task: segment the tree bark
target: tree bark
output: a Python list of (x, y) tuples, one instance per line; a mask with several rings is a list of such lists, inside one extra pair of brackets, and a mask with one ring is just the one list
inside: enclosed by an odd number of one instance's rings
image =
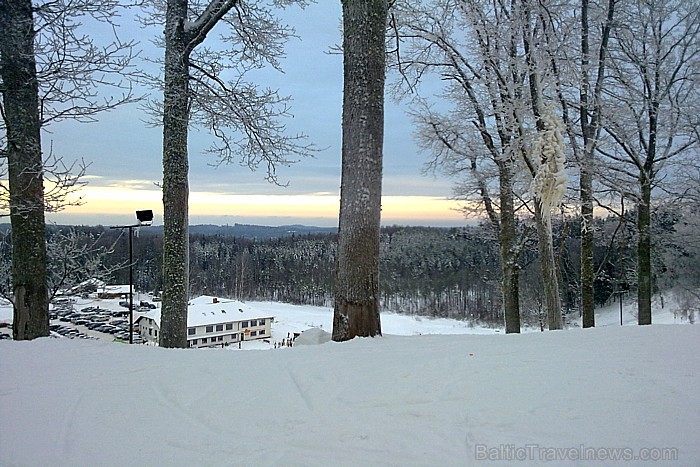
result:
[(187, 0), (169, 0), (167, 7), (165, 33), (165, 77), (163, 120), (163, 195), (164, 217), (163, 250), (163, 274), (164, 290), (162, 303), (160, 345), (169, 348), (183, 348), (187, 346), (187, 322), (189, 275), (188, 184), (188, 148), (189, 96), (189, 56), (187, 36), (184, 29), (184, 21), (187, 16)]
[(513, 175), (512, 164), (507, 161), (498, 162), (499, 170), (499, 180), (500, 190), (499, 195), (500, 207), (499, 242), (501, 261), (503, 302), (506, 333), (520, 333), (519, 290), (519, 271), (516, 230), (516, 222), (513, 198)]
[(582, 131), (584, 151), (579, 162), (580, 170), (579, 193), (580, 191), (581, 213), (580, 247), (581, 251), (580, 268), (582, 324), (584, 328), (594, 327), (595, 323), (594, 304), (594, 258), (593, 251), (594, 243), (592, 226), (593, 218), (592, 158), (593, 154), (591, 127), (589, 123), (589, 105), (590, 91), (589, 78), (590, 56), (588, 16), (589, 8), (589, 0), (582, 0), (581, 7), (581, 49), (582, 57), (581, 68), (583, 77), (581, 85), (580, 98), (580, 118)]
[(583, 153), (579, 162), (580, 166), (581, 236), (581, 301), (582, 323), (584, 328), (595, 327), (594, 283), (595, 277), (594, 255), (593, 206), (593, 196), (594, 155), (598, 143), (601, 121), (602, 91), (608, 53), (608, 44), (615, 13), (616, 0), (608, 0), (606, 20), (602, 25), (602, 36), (598, 51), (597, 74), (592, 92), (589, 82), (589, 71), (591, 67), (589, 15), (589, 0), (581, 0), (581, 47), (582, 59), (581, 64), (582, 76), (580, 96), (580, 116), (583, 144)]
[(385, 31), (388, 6), (386, 0), (343, 0), (344, 49), (344, 85), (342, 127), (342, 168), (338, 255), (336, 272), (333, 341), (343, 341), (359, 336), (381, 335), (379, 308), (379, 249), (381, 206), (383, 130), (384, 123)]
[(562, 329), (563, 325), (562, 320), (562, 310), (555, 259), (551, 227), (551, 221), (544, 216), (548, 214), (543, 213), (539, 202), (536, 199), (535, 206), (535, 215), (538, 237), (539, 253), (543, 284), (545, 303), (548, 319), (548, 326), (550, 330), (557, 330)]
[(34, 28), (31, 0), (2, 0), (0, 4), (0, 24), (4, 25), (0, 43), (0, 69), (3, 85), (3, 115), (6, 122), (8, 170), (10, 197), (10, 217), (12, 229), (13, 336), (15, 340), (26, 340), (49, 335), (48, 294), (46, 279), (46, 234), (44, 211), (43, 165), (41, 148), (37, 77), (34, 47)]
[(592, 161), (587, 151), (582, 155), (583, 159), (580, 164), (580, 190), (581, 212), (581, 258), (580, 262), (581, 274), (581, 301), (582, 323), (584, 328), (595, 327), (594, 291), (594, 280), (595, 276), (594, 267), (594, 257), (593, 250), (594, 246), (593, 217), (592, 172)]
[(651, 184), (650, 180), (642, 175), (640, 178), (641, 198), (637, 208), (637, 224), (638, 234), (637, 257), (638, 295), (638, 325), (647, 325), (652, 324), (652, 313), (651, 309), (652, 287), (651, 254)]

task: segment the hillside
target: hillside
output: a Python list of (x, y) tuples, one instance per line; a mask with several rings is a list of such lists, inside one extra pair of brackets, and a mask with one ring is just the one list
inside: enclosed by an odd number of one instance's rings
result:
[(478, 459), (504, 459), (487, 465), (509, 465), (522, 456), (518, 465), (538, 465), (548, 458), (555, 465), (620, 465), (620, 459), (635, 460), (631, 465), (647, 465), (638, 460), (649, 457), (668, 459), (653, 465), (700, 465), (698, 389), (700, 382), (700, 329), (696, 326), (656, 325), (644, 327), (632, 326), (511, 335), (450, 335), (394, 336), (265, 351), (209, 350), (174, 350), (97, 341), (42, 339), (30, 342), (0, 341), (0, 384), (0, 464), (5, 465), (320, 465), (474, 465)]

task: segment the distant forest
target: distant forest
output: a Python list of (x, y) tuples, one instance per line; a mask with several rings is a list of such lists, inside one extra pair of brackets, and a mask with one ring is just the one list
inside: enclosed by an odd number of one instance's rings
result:
[[(390, 226), (382, 229), (380, 265), (380, 302), (383, 310), (426, 316), (463, 319), (482, 324), (503, 324), (498, 246), (489, 224), (459, 228), (407, 227)], [(332, 307), (337, 235), (334, 230), (287, 226), (277, 228), (241, 225), (228, 227), (193, 226), (190, 235), (190, 296), (204, 294), (248, 300), (267, 300)], [(658, 214), (654, 263), (655, 290), (680, 287), (691, 291), (700, 285), (700, 247), (694, 223), (677, 211), (668, 210)], [(596, 303), (601, 306), (619, 293), (632, 292), (635, 284), (635, 245), (633, 224), (611, 217), (596, 220)], [(90, 252), (101, 251), (100, 261), (104, 271), (111, 271), (102, 279), (110, 283), (128, 284), (128, 241), (125, 233), (104, 227), (54, 227), (49, 229), (49, 245), (69, 231), (83, 244), (91, 244)], [(577, 219), (566, 217), (555, 222), (554, 233), (564, 312), (570, 316), (578, 315), (579, 244)], [(133, 240), (134, 282), (137, 291), (162, 291), (162, 230), (156, 227), (143, 228)], [(535, 233), (527, 234), (528, 224), (521, 225), (525, 239), (520, 257), (522, 314), (525, 322), (536, 325), (542, 311), (541, 281)], [(9, 237), (7, 225), (1, 226), (3, 263), (9, 264)], [(70, 282), (85, 280), (94, 268), (77, 269)]]

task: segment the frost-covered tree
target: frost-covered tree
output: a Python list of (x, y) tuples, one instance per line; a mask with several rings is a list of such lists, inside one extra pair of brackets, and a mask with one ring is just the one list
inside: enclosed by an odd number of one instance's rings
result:
[(388, 0), (343, 0), (343, 35), (344, 79), (342, 125), (342, 172), (338, 246), (333, 327), (333, 341), (343, 341), (359, 336), (373, 336), (381, 334), (379, 307), (379, 258), (384, 117), (384, 88), (386, 61), (385, 36), (388, 7)]
[(573, 79), (574, 87), (578, 87), (578, 103), (573, 105), (578, 108), (579, 123), (581, 130), (581, 144), (577, 144), (578, 138), (571, 138), (573, 151), (579, 166), (579, 182), (581, 225), (580, 289), (582, 322), (584, 328), (595, 326), (594, 299), (595, 295), (594, 286), (595, 277), (593, 216), (594, 198), (593, 184), (595, 168), (595, 156), (602, 129), (602, 106), (603, 88), (605, 83), (610, 35), (614, 22), (616, 5), (620, 0), (608, 0), (607, 5), (592, 4), (587, 0), (581, 0), (580, 31), (581, 42), (580, 57), (577, 79)]
[[(128, 261), (119, 261), (115, 263), (110, 256), (113, 252), (113, 245), (105, 245), (103, 241), (103, 235), (75, 227), (67, 228), (59, 228), (48, 226), (47, 231), (46, 251), (47, 257), (47, 286), (50, 300), (60, 292), (69, 290), (91, 279), (96, 279), (106, 283), (112, 274), (118, 270), (128, 266)], [(12, 238), (11, 231), (0, 233), (0, 277), (6, 277), (7, 281), (0, 282), (0, 296), (7, 299), (12, 300), (13, 289), (10, 281), (12, 264), (11, 254), (5, 254), (12, 251)]]
[[(124, 44), (117, 39), (100, 47), (95, 46), (91, 37), (81, 32), (81, 21), (86, 17), (99, 22), (111, 22), (118, 6), (117, 2), (109, 0), (57, 1), (3, 0), (0, 4), (0, 23), (3, 29), (0, 38), (0, 90), (2, 94), (2, 119), (0, 141), (0, 176), (7, 176), (7, 184), (0, 182), (0, 206), (9, 211), (12, 228), (12, 273), (13, 335), (16, 340), (30, 339), (48, 335), (48, 296), (46, 270), (46, 230), (44, 212), (46, 208), (57, 208), (65, 203), (65, 195), (79, 186), (79, 178), (84, 167), (76, 173), (71, 173), (72, 164), (63, 164), (62, 159), (51, 154), (43, 157), (40, 130), (48, 123), (65, 119), (92, 120), (96, 113), (131, 100), (129, 86), (121, 86), (120, 79), (112, 80), (113, 75), (127, 70), (133, 44)], [(111, 85), (124, 89), (121, 98), (103, 100), (96, 88)], [(47, 175), (50, 180), (46, 188), (44, 181)]]
[[(477, 201), (499, 233), (503, 273), (503, 287), (507, 332), (519, 331), (518, 290), (518, 259), (522, 246), (517, 236), (516, 197), (523, 194), (523, 185), (536, 177), (540, 169), (553, 163), (542, 150), (546, 135), (559, 134), (558, 126), (547, 128), (556, 118), (544, 114), (554, 105), (557, 89), (552, 68), (552, 57), (556, 50), (549, 33), (557, 10), (547, 10), (545, 5), (535, 2), (490, 3), (477, 0), (436, 0), (425, 3), (399, 2), (396, 9), (397, 39), (397, 67), (407, 88), (420, 91), (420, 82), (427, 73), (435, 73), (447, 84), (438, 98), (444, 98), (444, 104), (430, 108), (421, 105), (415, 112), (422, 142), (436, 157), (433, 164), (470, 181), (460, 183), (459, 189), (465, 188), (471, 202)], [(545, 303), (552, 330), (561, 328), (561, 310), (551, 234), (540, 197), (534, 204), (526, 200), (536, 222), (545, 292)]]
[[(199, 124), (209, 129), (215, 139), (211, 151), (217, 154), (221, 162), (239, 161), (252, 168), (266, 166), (270, 181), (276, 181), (276, 166), (290, 163), (293, 157), (308, 155), (310, 147), (302, 144), (303, 135), (285, 135), (285, 127), (278, 119), (288, 116), (287, 99), (270, 90), (246, 81), (246, 72), (268, 65), (279, 68), (278, 58), (283, 54), (283, 44), (294, 32), (288, 27), (283, 25), (275, 15), (274, 8), (295, 4), (305, 6), (306, 0), (271, 0), (267, 2), (240, 0), (168, 0), (164, 2), (153, 1), (153, 10), (145, 23), (164, 25), (163, 81), (157, 80), (163, 91), (163, 101), (153, 103), (153, 109), (163, 120), (163, 179), (162, 183), (164, 214), (163, 261), (163, 290), (161, 345), (165, 347), (185, 347), (189, 277), (188, 202), (189, 194), (188, 127), (193, 124)], [(218, 41), (207, 47), (203, 45), (206, 39), (212, 42), (212, 32), (216, 26), (226, 27)]]
[[(455, 197), (466, 201), (464, 207), (466, 213), (485, 212), (498, 238), (501, 260), (501, 277), (506, 333), (520, 332), (519, 273), (519, 256), (522, 245), (518, 237), (516, 214), (516, 174), (518, 170), (518, 157), (513, 144), (515, 136), (504, 103), (509, 97), (504, 80), (499, 82), (503, 40), (508, 38), (508, 28), (503, 21), (496, 21), (500, 14), (479, 11), (476, 2), (435, 1), (422, 4), (398, 2), (391, 21), (397, 28), (397, 67), (409, 89), (417, 90), (424, 75), (431, 72), (439, 75), (448, 84), (441, 96), (449, 103), (446, 111), (428, 107), (421, 99), (413, 112), (418, 128), (420, 144), (434, 156), (429, 165), (459, 179), (455, 189)], [(485, 28), (497, 30), (497, 40), (491, 41), (485, 34)]]
[(697, 112), (700, 101), (699, 85), (700, 75), (700, 12), (697, 2), (684, 0), (630, 0), (619, 13), (620, 26), (613, 31), (614, 42), (611, 46), (610, 72), (612, 84), (605, 90), (606, 104), (604, 128), (612, 143), (598, 147), (607, 161), (609, 185), (623, 190), (636, 201), (637, 221), (637, 283), (638, 321), (640, 325), (651, 324), (652, 272), (652, 192), (662, 189), (668, 175), (672, 179), (673, 166), (685, 158), (696, 159), (699, 140), (696, 126)]
[(548, 325), (550, 329), (562, 329), (561, 303), (559, 294), (557, 272), (554, 255), (551, 214), (553, 209), (559, 207), (566, 191), (568, 179), (564, 167), (565, 160), (563, 138), (563, 124), (550, 108), (545, 108), (540, 116), (541, 128), (537, 133), (530, 152), (530, 159), (535, 169), (530, 188), (534, 199), (538, 225), (538, 233), (540, 248), (540, 261), (542, 265), (544, 296), (547, 303)]

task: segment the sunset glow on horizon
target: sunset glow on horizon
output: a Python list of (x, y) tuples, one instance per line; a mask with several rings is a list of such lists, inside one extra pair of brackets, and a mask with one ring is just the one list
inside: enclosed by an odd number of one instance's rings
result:
[[(327, 225), (336, 225), (339, 211), (339, 195), (323, 193), (279, 195), (243, 194), (227, 194), (192, 191), (189, 200), (189, 211), (191, 223), (198, 223), (197, 219), (222, 219), (222, 223), (229, 223), (226, 218), (267, 218), (296, 219), (299, 224), (307, 220), (325, 220)], [(133, 211), (141, 209), (152, 209), (156, 215), (155, 224), (162, 224), (162, 195), (159, 189), (136, 189), (120, 187), (87, 187), (80, 192), (83, 204), (69, 207), (60, 213), (50, 216), (62, 222), (79, 223), (89, 223), (79, 219), (110, 218), (118, 219), (122, 216), (133, 216)], [(462, 213), (458, 211), (459, 203), (453, 200), (429, 196), (382, 196), (382, 223), (387, 224), (396, 223), (422, 225), (463, 225), (466, 221)]]

